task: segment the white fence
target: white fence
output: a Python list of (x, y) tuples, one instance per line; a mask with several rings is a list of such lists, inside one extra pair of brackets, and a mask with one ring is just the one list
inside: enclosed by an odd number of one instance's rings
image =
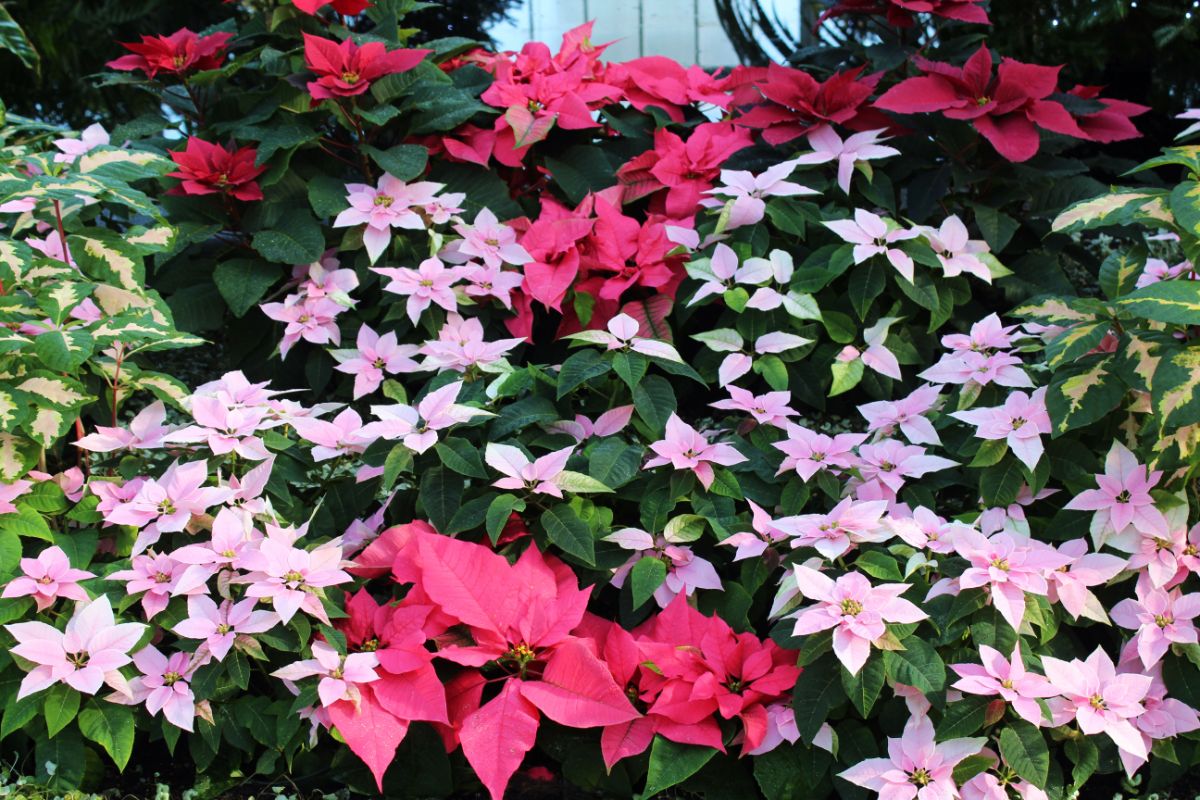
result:
[[(522, 4), (510, 13), (510, 21), (493, 27), (491, 34), (501, 49), (518, 49), (525, 41), (542, 41), (556, 49), (563, 32), (593, 18), (596, 22), (592, 41), (599, 43), (618, 40), (606, 53), (606, 59), (616, 61), (626, 60), (645, 55), (665, 55), (684, 64), (700, 64), (708, 67), (736, 65), (739, 60), (718, 19), (714, 0), (525, 0)], [(793, 29), (798, 29), (802, 0), (764, 0), (765, 10)]]

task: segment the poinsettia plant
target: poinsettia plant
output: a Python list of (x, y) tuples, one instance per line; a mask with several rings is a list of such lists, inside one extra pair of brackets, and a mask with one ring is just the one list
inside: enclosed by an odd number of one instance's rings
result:
[[(1099, 144), (1136, 135), (1138, 107), (1082, 86), (1063, 92), (1058, 69), (1004, 60), (979, 43), (980, 2), (838, 3), (832, 14), (877, 13), (894, 25), (941, 17), (936, 39), (849, 55), (829, 73), (780, 65), (712, 72), (655, 57), (612, 63), (586, 27), (503, 54), (460, 39), (415, 43), (401, 20), (418, 2), (296, 2), (234, 7), (221, 30), (147, 34), (104, 80), (134, 81), (163, 97), (166, 115), (66, 137), (19, 119), (3, 130), (0, 266), (7, 318), (0, 400), (3, 449), (0, 737), (34, 754), (41, 778), (63, 788), (97, 782), (102, 751), (122, 771), (136, 746), (192, 766), (206, 796), (279, 775), (397, 795), (444, 796), (481, 786), (494, 799), (548, 777), (609, 795), (650, 797), (675, 786), (704, 796), (1067, 797), (1124, 774), (1164, 785), (1197, 764), (1200, 504), (1195, 485), (1196, 176), (1194, 148), (1174, 148), (1106, 196), (1084, 162)], [(188, 387), (164, 374), (164, 349), (219, 346), (221, 366)], [(1139, 224), (1151, 235), (1101, 260), (1094, 255)], [(1186, 169), (1178, 187), (1156, 184), (1153, 170)]]

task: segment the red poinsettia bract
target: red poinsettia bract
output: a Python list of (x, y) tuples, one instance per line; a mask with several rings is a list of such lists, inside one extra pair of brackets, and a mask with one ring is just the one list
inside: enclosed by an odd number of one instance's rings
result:
[[(534, 743), (541, 714), (565, 726), (583, 728), (615, 725), (639, 716), (597, 655), (592, 642), (573, 635), (584, 615), (591, 589), (579, 589), (574, 573), (564, 564), (530, 546), (514, 564), (484, 546), (410, 528), (402, 534), (403, 543), (395, 547), (394, 578), (414, 585), (408, 596), (432, 603), (452, 624), (435, 655), (469, 669), (452, 684), (448, 719), (469, 763), (496, 800), (500, 800), (508, 782)], [(500, 683), (498, 693), (484, 700), (484, 679), (490, 687)]]
[(1036, 154), (1040, 146), (1039, 128), (1083, 139), (1089, 138), (1063, 105), (1048, 98), (1056, 92), (1060, 67), (1033, 65), (1004, 58), (993, 78), (993, 58), (984, 45), (961, 67), (916, 57), (913, 62), (926, 74), (905, 80), (890, 89), (874, 102), (878, 108), (903, 114), (941, 112), (948, 118), (969, 121), (1005, 159), (1015, 162), (1025, 161)]
[(768, 144), (777, 145), (784, 144), (818, 127), (834, 123), (858, 130), (889, 127), (889, 121), (870, 106), (869, 99), (883, 73), (861, 77), (864, 66), (837, 73), (822, 82), (802, 70), (771, 63), (768, 67), (738, 67), (730, 77), (735, 106), (755, 105), (735, 121), (738, 125), (761, 130), (763, 138)]
[(663, 611), (630, 634), (617, 624), (589, 615), (582, 629), (597, 642), (600, 654), (618, 682), (645, 712), (637, 719), (605, 727), (601, 739), (602, 754), (609, 769), (621, 759), (644, 752), (656, 733), (675, 742), (711, 747), (724, 752), (722, 733), (716, 718), (739, 719), (743, 724), (743, 752), (760, 746), (768, 730), (767, 706), (791, 692), (800, 673), (794, 654), (768, 640), (764, 641), (749, 633), (736, 634), (720, 617), (706, 617), (690, 606), (681, 594)]
[(617, 177), (626, 188), (625, 200), (632, 200), (663, 188), (667, 189), (664, 205), (666, 214), (673, 218), (691, 217), (729, 157), (753, 143), (749, 132), (728, 122), (703, 123), (692, 130), (686, 141), (677, 134), (659, 127), (654, 134), (654, 148), (632, 159), (618, 170)]
[(928, 13), (934, 16), (965, 22), (983, 24), (990, 24), (990, 19), (981, 4), (983, 0), (841, 0), (823, 13), (819, 19), (818, 24), (829, 18), (850, 14), (863, 14), (886, 15), (888, 24), (906, 28), (911, 27), (914, 23), (914, 15), (918, 13)]
[(346, 16), (355, 16), (360, 14), (372, 5), (372, 0), (292, 0), (293, 5), (301, 11), (310, 15), (316, 15), (323, 7), (330, 6), (334, 12)]
[(605, 82), (619, 87), (632, 106), (640, 111), (652, 106), (663, 109), (674, 122), (684, 122), (683, 108), (695, 103), (707, 103), (723, 109), (728, 107), (732, 97), (726, 92), (729, 76), (719, 77), (695, 65), (685, 68), (675, 60), (664, 56), (648, 56), (625, 62), (608, 64), (605, 74)]
[(185, 27), (167, 36), (143, 36), (140, 43), (120, 43), (132, 53), (107, 62), (106, 66), (118, 70), (126, 71), (141, 70), (150, 78), (156, 77), (160, 71), (180, 76), (197, 71), (216, 69), (221, 66), (227, 45), (233, 34), (223, 32), (200, 36)]
[(527, 43), (520, 52), (503, 55), (490, 60), (489, 66), (495, 81), (479, 96), (483, 102), (506, 111), (495, 122), (497, 137), (494, 156), (506, 166), (520, 166), (524, 153), (529, 146), (545, 138), (554, 125), (570, 131), (600, 126), (592, 117), (592, 111), (621, 98), (621, 89), (603, 81), (599, 56), (605, 47), (590, 44), (591, 22), (564, 34), (559, 53), (552, 56), (546, 45), (538, 42)]
[(377, 680), (357, 686), (360, 696), (358, 704), (342, 699), (328, 707), (330, 719), (348, 745), (370, 768), (381, 791), (383, 776), (412, 721), (448, 724), (446, 691), (432, 665), (433, 654), (424, 646), (431, 633), (442, 631), (436, 621), (431, 621), (433, 607), (405, 602), (398, 605), (378, 605), (365, 590), (361, 590), (346, 603), (347, 619), (339, 620), (338, 627), (345, 635), (349, 652), (373, 652), (378, 659)]
[(314, 101), (338, 97), (348, 97), (362, 94), (368, 90), (371, 83), (386, 75), (404, 72), (414, 68), (432, 51), (427, 49), (401, 49), (389, 51), (381, 42), (369, 42), (360, 46), (348, 38), (340, 43), (305, 33), (304, 37), (306, 66), (318, 76), (317, 80), (308, 82), (307, 86)]
[(1100, 97), (1100, 91), (1104, 87), (1076, 85), (1067, 94), (1102, 105), (1101, 109), (1087, 113), (1074, 115), (1077, 123), (1090, 140), (1102, 143), (1126, 140), (1139, 137), (1141, 133), (1130, 119), (1151, 111), (1150, 107), (1122, 100)]
[(255, 165), (257, 150), (252, 147), (244, 147), (234, 150), (190, 136), (184, 150), (169, 153), (179, 168), (167, 176), (181, 179), (182, 183), (171, 190), (170, 194), (203, 195), (221, 193), (242, 201), (262, 200), (263, 194), (256, 180), (267, 168)]

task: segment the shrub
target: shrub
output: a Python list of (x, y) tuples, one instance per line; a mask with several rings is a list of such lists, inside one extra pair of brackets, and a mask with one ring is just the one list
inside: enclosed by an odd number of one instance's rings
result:
[[(405, 1), (242, 9), (220, 30), (149, 37), (110, 66), (162, 97), (168, 115), (48, 145), (50, 130), (10, 118), (0, 208), (18, 215), (2, 247), (6, 309), (3, 548), (5, 638), (2, 735), (33, 755), (39, 779), (70, 788), (96, 781), (98, 747), (122, 770), (137, 746), (188, 757), (207, 795), (282, 772), (409, 796), (447, 795), (478, 780), (497, 799), (513, 779), (562, 778), (592, 791), (649, 797), (676, 786), (701, 794), (1067, 797), (1097, 775), (1146, 771), (1163, 786), (1197, 763), (1195, 466), (1194, 325), (1200, 325), (1194, 152), (1174, 147), (1146, 169), (1183, 167), (1189, 179), (1164, 188), (1146, 170), (1107, 194), (1070, 147), (1134, 136), (1138, 107), (1082, 87), (1059, 92), (1057, 69), (995, 60), (970, 25), (894, 77), (852, 65), (822, 79), (779, 65), (711, 74), (655, 57), (609, 64), (585, 27), (568, 33), (557, 53), (538, 43), (501, 55), (452, 39), (406, 49)], [(216, 338), (234, 369), (189, 389), (157, 370), (151, 352), (200, 343), (176, 328)], [(1122, 246), (1093, 268), (1097, 228), (1115, 230)]]

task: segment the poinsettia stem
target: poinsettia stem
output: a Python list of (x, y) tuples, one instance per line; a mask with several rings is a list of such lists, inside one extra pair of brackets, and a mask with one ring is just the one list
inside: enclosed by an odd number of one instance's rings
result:
[(204, 110), (196, 92), (194, 88), (185, 77), (182, 81), (186, 92), (193, 105), (196, 114), (195, 119), (197, 125), (201, 128), (206, 127)]
[(60, 244), (62, 248), (64, 261), (68, 266), (72, 266), (71, 258), (68, 250), (64, 226), (60, 201), (56, 198), (53, 202), (58, 234), (60, 238)]
[(119, 341), (116, 345), (116, 359), (114, 373), (112, 383), (112, 396), (111, 423), (113, 427), (117, 427), (118, 423), (119, 399), (119, 384), (121, 368), (124, 358), (124, 351)]

